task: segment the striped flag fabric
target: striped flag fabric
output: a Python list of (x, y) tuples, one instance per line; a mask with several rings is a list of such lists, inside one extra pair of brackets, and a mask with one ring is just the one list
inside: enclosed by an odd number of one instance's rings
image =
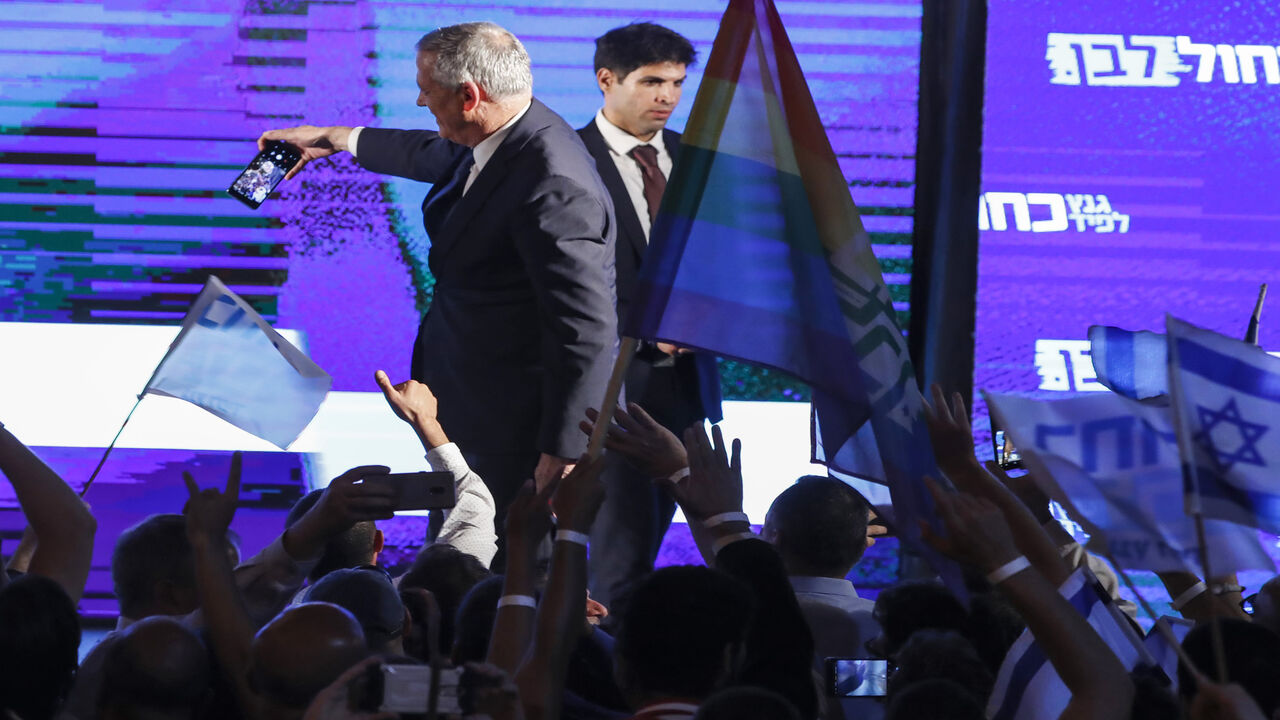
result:
[[(987, 717), (993, 720), (1039, 720), (1059, 717), (1071, 699), (1071, 694), (1030, 632), (1025, 630), (1009, 650), (998, 672), (995, 684), (987, 706)], [(1127, 669), (1131, 670), (1140, 663), (1152, 664), (1153, 660), (1136, 632), (1115, 606), (1109, 595), (1087, 569), (1082, 568), (1075, 571), (1058, 590), (1086, 620)]]
[[(1177, 670), (1179, 659), (1177, 652), (1170, 644), (1167, 638), (1157, 627), (1153, 626), (1148, 632), (1144, 641), (1144, 646), (1151, 655), (1154, 662), (1164, 673), (1171, 683), (1171, 690), (1176, 694), (1179, 687), (1179, 680)], [(1161, 616), (1156, 622), (1163, 625), (1169, 629), (1180, 644), (1195, 626), (1195, 622), (1180, 617), (1166, 616)]]
[(1088, 331), (1091, 358), (1098, 382), (1116, 393), (1132, 399), (1140, 400), (1157, 397), (1168, 393), (1167, 346), (1165, 337), (1161, 334), (1148, 331), (1131, 331), (1109, 326), (1091, 326)]
[(898, 519), (898, 531), (925, 554), (953, 588), (959, 586), (959, 572), (920, 542), (915, 517), (932, 518), (932, 504), (921, 479), (926, 474), (938, 475), (921, 410), (922, 401), (886, 284), (787, 35), (772, 0), (730, 0), (718, 31), (656, 222), (624, 334), (642, 339), (663, 340), (788, 372), (813, 386), (814, 459), (846, 474), (868, 475), (845, 460), (854, 435), (869, 423)]
[(1179, 446), (1185, 469), (1185, 499), (1187, 512), (1230, 521), (1280, 534), (1280, 482), (1276, 481), (1280, 465), (1280, 358), (1273, 357), (1254, 345), (1216, 333), (1168, 316), (1165, 323), (1169, 358), (1168, 371)]
[(297, 438), (314, 417), (332, 384), (331, 376), (279, 334), (251, 306), (224, 285), (217, 277), (211, 275), (184, 319), (182, 327), (143, 392), (180, 398), (196, 405), (254, 435), (285, 449)]

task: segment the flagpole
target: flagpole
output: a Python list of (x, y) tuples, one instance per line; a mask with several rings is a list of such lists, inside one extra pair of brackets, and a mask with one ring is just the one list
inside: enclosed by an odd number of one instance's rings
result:
[(1167, 624), (1158, 617), (1151, 606), (1138, 589), (1125, 570), (1108, 551), (1104, 556), (1111, 564), (1123, 582), (1135, 596), (1146, 614), (1152, 619), (1157, 630), (1175, 651), (1180, 661), (1185, 665), (1196, 675), (1203, 675), (1182, 647), (1180, 642)]
[(1268, 288), (1267, 283), (1262, 283), (1260, 287), (1258, 296), (1253, 313), (1248, 324), (1246, 335), (1244, 341), (1258, 346), (1258, 336), (1261, 312)]
[[(1214, 651), (1216, 670), (1219, 682), (1224, 684), (1228, 682), (1224, 643), (1221, 626), (1221, 619), (1213, 604), (1213, 590), (1207, 590), (1211, 596), (1209, 605), (1211, 640)], [(1200, 546), (1200, 556), (1205, 582), (1210, 583), (1213, 576), (1210, 566), (1209, 554), (1202, 512), (1198, 511), (1193, 516), (1195, 523), (1198, 542)]]
[(95, 468), (86, 482), (80, 494), (82, 498), (86, 495), (105, 463), (112, 450), (116, 444), (124, 429), (146, 394), (145, 389), (144, 392), (139, 394), (134, 404), (112, 440), (105, 450), (103, 455)]
[(629, 365), (636, 352), (639, 342), (636, 338), (624, 337), (621, 341), (618, 357), (616, 358), (612, 373), (589, 441), (587, 455), (589, 460), (594, 460), (601, 454), (607, 434)]

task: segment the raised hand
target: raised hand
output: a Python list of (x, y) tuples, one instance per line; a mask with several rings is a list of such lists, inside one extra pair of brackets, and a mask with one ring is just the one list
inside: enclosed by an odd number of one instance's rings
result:
[(241, 480), (242, 456), (240, 452), (232, 454), (230, 470), (224, 491), (220, 491), (214, 488), (201, 489), (189, 471), (184, 471), (183, 476), (189, 495), (183, 511), (187, 524), (188, 536), (218, 539), (223, 538), (234, 516), (239, 496)]
[(565, 477), (574, 469), (575, 465), (573, 460), (543, 453), (540, 456), (534, 472), (535, 485), (539, 489), (543, 489), (550, 483), (557, 481)]
[(329, 156), (337, 152), (347, 150), (346, 142), (352, 128), (339, 126), (321, 127), (307, 125), (266, 131), (256, 140), (260, 151), (265, 149), (267, 141), (279, 141), (288, 143), (298, 148), (302, 154), (300, 161), (287, 173), (284, 179), (291, 179), (307, 164), (313, 160)]
[(558, 528), (585, 533), (588, 532), (605, 497), (605, 488), (599, 478), (604, 466), (603, 456), (590, 460), (585, 454), (574, 467), (572, 471), (561, 480), (552, 497), (552, 507), (556, 515)]
[(508, 507), (505, 523), (506, 536), (510, 544), (522, 543), (521, 547), (534, 552), (540, 541), (550, 532), (552, 525), (552, 515), (550, 501), (561, 481), (556, 480), (539, 490), (535, 491), (534, 481), (530, 480), (526, 482)]
[(401, 383), (393, 385), (384, 371), (378, 370), (375, 374), (375, 380), (391, 408), (399, 418), (410, 424), (416, 431), (426, 447), (434, 448), (449, 442), (438, 420), (438, 401), (428, 386), (411, 379)]
[[(608, 429), (605, 439), (605, 447), (621, 454), (639, 470), (652, 478), (666, 478), (677, 471), (688, 466), (686, 450), (679, 438), (656, 421), (636, 403), (630, 403), (627, 411), (617, 407), (614, 413), (614, 422)], [(600, 414), (593, 408), (587, 408), (586, 413), (588, 420), (580, 422), (580, 429), (590, 437)]]
[(689, 477), (678, 483), (668, 483), (671, 492), (689, 518), (698, 522), (725, 512), (741, 512), (743, 496), (741, 466), (741, 443), (736, 438), (733, 442), (731, 455), (727, 450), (721, 429), (718, 425), (712, 427), (712, 434), (710, 440), (701, 425), (695, 425), (685, 430), (684, 439), (690, 470)]
[(965, 401), (961, 393), (953, 393), (950, 405), (940, 386), (935, 384), (930, 388), (933, 399), (932, 407), (927, 401), (923, 403), (924, 414), (939, 468), (949, 477), (973, 470), (977, 463), (974, 453), (972, 430)]
[(390, 519), (394, 516), (395, 490), (385, 485), (369, 483), (357, 483), (362, 477), (390, 473), (387, 466), (360, 466), (347, 471), (333, 480), (313, 507), (286, 532), (282, 539), (286, 551), (295, 559), (308, 559), (319, 555), (330, 538), (348, 529), (358, 522)]
[(948, 492), (931, 478), (926, 478), (927, 486), (935, 501), (935, 507), (946, 528), (946, 536), (937, 535), (925, 522), (919, 521), (924, 539), (938, 551), (956, 560), (971, 564), (986, 572), (996, 569), (1019, 556), (1019, 551), (1001, 510), (990, 501), (961, 492)]

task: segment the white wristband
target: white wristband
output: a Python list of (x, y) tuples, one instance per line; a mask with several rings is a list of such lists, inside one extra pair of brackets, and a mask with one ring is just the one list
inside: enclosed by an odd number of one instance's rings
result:
[(679, 469), (666, 478), (667, 480), (673, 484), (678, 484), (690, 475), (690, 470), (687, 466)]
[(568, 542), (577, 544), (586, 547), (588, 544), (589, 536), (585, 533), (570, 530), (558, 529), (555, 532), (555, 542)]
[(994, 586), (1000, 583), (1018, 573), (1032, 566), (1026, 556), (1019, 556), (987, 574), (987, 579), (990, 584)]
[(526, 607), (536, 609), (537, 604), (536, 600), (533, 596), (525, 595), (504, 595), (499, 600), (497, 604), (498, 608), (509, 606), (515, 606)]
[(1173, 610), (1180, 611), (1193, 600), (1208, 590), (1208, 587), (1202, 580), (1193, 585), (1171, 601), (1170, 605)]
[(705, 519), (702, 523), (704, 527), (709, 528), (715, 527), (730, 522), (745, 522), (749, 524), (749, 518), (746, 513), (738, 511), (739, 512), (727, 512), (711, 516)]

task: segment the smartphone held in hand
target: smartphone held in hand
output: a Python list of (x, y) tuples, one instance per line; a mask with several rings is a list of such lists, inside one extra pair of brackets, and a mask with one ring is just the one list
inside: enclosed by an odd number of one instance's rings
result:
[(888, 661), (883, 659), (843, 657), (827, 657), (825, 661), (825, 685), (829, 697), (883, 697), (886, 693)]
[(297, 148), (284, 142), (268, 141), (265, 148), (254, 158), (228, 189), (229, 194), (253, 209), (258, 209), (285, 176), (301, 159), (301, 153)]
[(393, 489), (396, 497), (395, 510), (429, 510), (448, 509), (456, 506), (456, 493), (453, 475), (448, 472), (415, 472), (409, 473), (379, 474), (363, 476), (362, 482), (368, 484), (379, 484)]

